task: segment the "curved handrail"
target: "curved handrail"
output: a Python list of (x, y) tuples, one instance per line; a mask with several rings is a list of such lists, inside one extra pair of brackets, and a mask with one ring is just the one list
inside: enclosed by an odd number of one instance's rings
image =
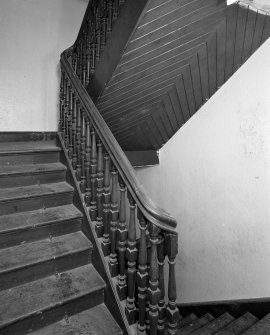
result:
[(134, 170), (119, 144), (96, 107), (82, 83), (75, 73), (68, 59), (73, 47), (70, 47), (61, 54), (61, 64), (78, 95), (85, 110), (94, 125), (99, 136), (102, 141), (105, 148), (110, 155), (122, 178), (126, 184), (130, 193), (136, 202), (140, 210), (147, 220), (148, 220), (164, 231), (177, 235), (175, 229), (177, 225), (176, 221), (172, 216), (162, 209), (156, 206), (146, 193), (142, 185), (136, 176)]

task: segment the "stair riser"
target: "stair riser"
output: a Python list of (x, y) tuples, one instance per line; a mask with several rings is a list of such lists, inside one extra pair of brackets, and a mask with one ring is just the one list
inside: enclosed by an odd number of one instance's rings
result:
[(88, 249), (76, 253), (64, 255), (55, 259), (52, 259), (29, 266), (23, 268), (17, 269), (8, 273), (0, 274), (0, 291), (14, 287), (25, 283), (43, 278), (54, 274), (59, 273), (70, 270), (76, 267), (85, 265), (91, 263), (92, 250)]
[(41, 173), (31, 174), (10, 175), (6, 176), (0, 176), (0, 188), (3, 188), (24, 186), (40, 184), (59, 182), (64, 181), (66, 176), (66, 171), (64, 170), (62, 171), (52, 171), (44, 173), (40, 172)]
[(0, 165), (10, 165), (29, 164), (34, 164), (51, 163), (58, 162), (60, 156), (58, 151), (44, 151), (46, 152), (28, 153), (6, 154), (1, 153), (0, 158)]
[(0, 328), (0, 335), (20, 335), (28, 333), (30, 330), (33, 331), (44, 327), (65, 318), (65, 315), (72, 315), (76, 314), (100, 304), (104, 301), (104, 293), (103, 289), (100, 289), (77, 299), (73, 299), (66, 303), (59, 306), (53, 306), (49, 309), (45, 310), (41, 313), (36, 313), (28, 316), (28, 317), (21, 320), (8, 326)]
[(56, 132), (1, 132), (0, 135), (0, 142), (10, 142), (37, 141), (51, 141), (49, 142), (55, 141), (56, 136)]
[(81, 230), (81, 219), (77, 218), (79, 219), (68, 220), (60, 222), (56, 222), (48, 224), (25, 229), (15, 230), (11, 232), (5, 233), (0, 234), (0, 249), (5, 248), (25, 242), (31, 242), (43, 239), (50, 236), (58, 236), (75, 232)]
[(73, 192), (67, 192), (63, 193), (57, 193), (48, 195), (31, 197), (27, 198), (19, 199), (13, 199), (5, 201), (0, 201), (0, 215), (2, 215), (20, 212), (34, 210), (38, 209), (64, 205), (72, 203), (73, 197)]

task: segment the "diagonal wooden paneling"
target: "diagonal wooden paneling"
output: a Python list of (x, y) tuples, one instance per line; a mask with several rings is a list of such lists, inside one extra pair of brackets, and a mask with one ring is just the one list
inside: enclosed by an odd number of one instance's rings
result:
[(148, 5), (126, 47), (121, 59), (104, 91), (97, 101), (98, 108), (124, 150), (143, 150), (158, 149), (168, 141), (183, 124), (189, 120), (192, 116), (218, 89), (250, 56), (270, 35), (270, 18), (248, 8), (243, 8), (236, 4), (227, 7), (225, 0), (151, 0)]

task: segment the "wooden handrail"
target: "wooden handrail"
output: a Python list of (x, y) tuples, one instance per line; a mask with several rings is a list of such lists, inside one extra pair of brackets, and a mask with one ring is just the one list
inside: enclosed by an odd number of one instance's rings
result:
[[(142, 185), (137, 178), (134, 170), (122, 149), (93, 102), (86, 88), (95, 70), (95, 60), (100, 57), (101, 49), (106, 49), (105, 42), (112, 29), (113, 12), (118, 15), (118, 7), (124, 4), (125, 0), (93, 0), (89, 3), (79, 35), (74, 45), (62, 53), (60, 58), (61, 68), (59, 135), (63, 142), (80, 187), (86, 208), (89, 212), (91, 220), (90, 224), (94, 226), (96, 233), (99, 238), (104, 256), (109, 256), (108, 264), (111, 277), (118, 277), (116, 288), (120, 299), (126, 299), (125, 312), (129, 324), (138, 323), (138, 334), (164, 335), (166, 327), (170, 335), (176, 334), (179, 312), (176, 305), (176, 290), (175, 261), (178, 250), (178, 235), (176, 230), (177, 222), (173, 217), (162, 209), (156, 206), (146, 193)], [(164, 268), (166, 258), (169, 264), (168, 277), (168, 288), (165, 290)], [(93, 19), (97, 15), (97, 22), (87, 22), (89, 16)], [(129, 205), (129, 222), (127, 225), (126, 214)], [(136, 236), (139, 227), (141, 234), (138, 241)], [(169, 302), (165, 305), (165, 291)], [(106, 29), (106, 22), (110, 23), (110, 29)], [(137, 305), (140, 311), (138, 316)], [(90, 32), (94, 34), (93, 39)], [(101, 10), (104, 16), (100, 15)]]
[(85, 110), (88, 114), (96, 128), (98, 135), (101, 139), (106, 149), (110, 154), (113, 159), (113, 162), (117, 168), (137, 204), (145, 217), (159, 228), (173, 234), (178, 234), (175, 230), (177, 223), (175, 219), (172, 216), (162, 209), (156, 206), (146, 193), (142, 185), (136, 176), (134, 170), (119, 144), (115, 138), (90, 97), (80, 80), (75, 73), (68, 59), (68, 55), (71, 55), (72, 47), (63, 52), (61, 55), (61, 64), (78, 95)]

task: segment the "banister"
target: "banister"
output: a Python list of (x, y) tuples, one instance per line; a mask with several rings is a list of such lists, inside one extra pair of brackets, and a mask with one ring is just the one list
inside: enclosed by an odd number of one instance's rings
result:
[(106, 149), (110, 154), (113, 159), (113, 163), (114, 163), (126, 184), (129, 186), (129, 190), (136, 201), (137, 204), (145, 217), (159, 228), (173, 234), (178, 234), (175, 230), (177, 223), (175, 219), (172, 216), (162, 209), (156, 206), (146, 193), (142, 185), (136, 176), (134, 170), (123, 151), (118, 143), (90, 97), (79, 79), (74, 72), (74, 71), (68, 60), (68, 56), (73, 48), (69, 48), (61, 54), (61, 64), (72, 83), (83, 105), (86, 112), (90, 116), (91, 120), (95, 126), (99, 137), (101, 138)]
[[(105, 49), (108, 35), (112, 33), (113, 28), (112, 21), (117, 19), (119, 15), (119, 7), (123, 7), (125, 1), (130, 4), (130, 0), (90, 0), (78, 37), (74, 45), (63, 52), (60, 57), (61, 73), (59, 135), (69, 158), (80, 188), (85, 207), (89, 211), (91, 222), (100, 241), (103, 255), (108, 256), (108, 266), (111, 277), (118, 277), (115, 283), (119, 299), (125, 300), (125, 313), (129, 324), (137, 323), (137, 335), (149, 334), (154, 335), (176, 335), (179, 313), (176, 304), (176, 289), (175, 262), (178, 249), (178, 234), (176, 230), (177, 222), (173, 217), (154, 203), (146, 193), (142, 185), (139, 181), (131, 164), (92, 100), (87, 89), (88, 84), (95, 71), (95, 63)], [(168, 262), (168, 273), (167, 290), (165, 290), (165, 258)], [(138, 227), (141, 233), (137, 240)], [(129, 210), (128, 225), (126, 214)], [(89, 23), (89, 17), (94, 21)], [(164, 303), (167, 295), (168, 302)]]

